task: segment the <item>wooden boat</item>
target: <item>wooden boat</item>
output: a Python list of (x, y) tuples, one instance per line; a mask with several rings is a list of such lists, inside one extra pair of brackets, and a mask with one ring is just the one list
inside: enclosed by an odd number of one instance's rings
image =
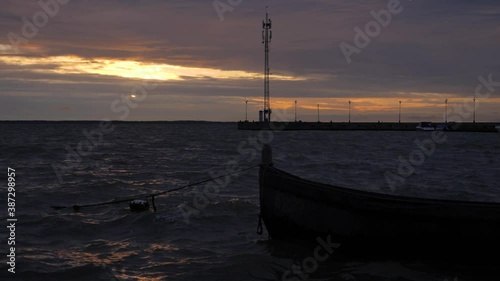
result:
[(271, 147), (266, 145), (263, 149), (259, 175), (261, 216), (271, 239), (306, 239), (329, 235), (344, 246), (363, 251), (367, 249), (401, 250), (406, 251), (410, 249), (427, 251), (440, 249), (451, 254), (476, 249), (499, 249), (500, 231), (500, 203), (491, 203), (415, 198), (376, 193), (339, 187), (311, 181), (298, 177), (274, 167), (272, 160)]

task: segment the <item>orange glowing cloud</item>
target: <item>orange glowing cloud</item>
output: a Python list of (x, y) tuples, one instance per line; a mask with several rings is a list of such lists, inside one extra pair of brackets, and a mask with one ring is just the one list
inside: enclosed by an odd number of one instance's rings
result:
[[(125, 78), (168, 81), (171, 80), (185, 80), (184, 77), (189, 77), (197, 79), (211, 78), (220, 79), (262, 79), (262, 74), (244, 71), (234, 70), (227, 70), (208, 68), (186, 67), (175, 65), (153, 63), (128, 60), (108, 59), (98, 58), (90, 59), (74, 56), (35, 57), (13, 56), (0, 56), (0, 62), (8, 65), (25, 66), (29, 66), (30, 71), (39, 71), (56, 73), (61, 74), (91, 74), (116, 76)], [(280, 80), (297, 81), (304, 80), (307, 78), (302, 77), (282, 75), (272, 75), (272, 80)], [(45, 65), (53, 65), (53, 68), (40, 68)]]

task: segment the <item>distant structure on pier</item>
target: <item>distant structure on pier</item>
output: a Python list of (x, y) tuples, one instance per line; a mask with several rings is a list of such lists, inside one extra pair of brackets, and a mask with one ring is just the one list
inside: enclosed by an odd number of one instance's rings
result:
[(271, 19), (269, 19), (267, 9), (266, 5), (266, 19), (263, 21), (262, 42), (264, 44), (265, 54), (264, 82), (264, 99), (263, 110), (259, 111), (259, 122), (271, 122), (271, 114), (272, 112), (270, 104), (270, 99), (269, 82), (270, 78), (269, 55), (270, 44), (272, 37), (272, 30), (271, 32), (272, 24)]

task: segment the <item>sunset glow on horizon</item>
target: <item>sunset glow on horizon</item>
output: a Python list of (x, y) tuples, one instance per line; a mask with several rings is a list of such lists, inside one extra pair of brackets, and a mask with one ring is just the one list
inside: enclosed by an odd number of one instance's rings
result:
[[(363, 115), (362, 119), (357, 121), (368, 121), (372, 120), (369, 114), (378, 113), (386, 113), (387, 117), (381, 119), (384, 121), (394, 121), (399, 109), (399, 101), (402, 100), (402, 112), (406, 115), (412, 115), (419, 111), (423, 111), (427, 114), (443, 115), (445, 111), (445, 107), (444, 98), (415, 99), (379, 98), (373, 98), (369, 99), (363, 98), (359, 99), (337, 98), (276, 98), (272, 101), (272, 105), (273, 112), (279, 111), (281, 116), (288, 115), (288, 120), (292, 120), (292, 115), (295, 109), (295, 100), (297, 100), (297, 111), (303, 116), (307, 116), (306, 120), (313, 120), (317, 113), (317, 106), (319, 103), (321, 115), (330, 116), (336, 121), (338, 121), (335, 116), (342, 116), (347, 114), (349, 110), (349, 106), (348, 101), (351, 100), (351, 111), (354, 116), (359, 115)], [(453, 96), (448, 99), (449, 112), (452, 113), (455, 107), (462, 107), (468, 104), (472, 104), (472, 97), (468, 99), (458, 96)], [(261, 110), (263, 100), (257, 97), (252, 97), (247, 99), (249, 100), (249, 107), (255, 111)], [(496, 105), (500, 105), (500, 98), (496, 97), (488, 99), (488, 105), (481, 104), (476, 100), (478, 110), (486, 106)]]

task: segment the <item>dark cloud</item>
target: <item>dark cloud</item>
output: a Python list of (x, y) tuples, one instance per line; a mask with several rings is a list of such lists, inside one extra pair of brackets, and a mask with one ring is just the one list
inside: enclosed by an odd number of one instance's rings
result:
[[(265, 5), (270, 5), (269, 9), (273, 23), (273, 40), (271, 48), (271, 70), (274, 74), (304, 76), (308, 77), (308, 81), (271, 81), (272, 98), (412, 98), (411, 93), (430, 93), (466, 97), (472, 95), (477, 84), (477, 76), (491, 73), (500, 80), (500, 63), (498, 51), (500, 47), (500, 4), (496, 1), (415, 1), (401, 0), (403, 12), (392, 16), (391, 23), (358, 54), (352, 55), (352, 63), (348, 64), (339, 47), (340, 42), (353, 43), (356, 25), (363, 29), (373, 19), (369, 12), (386, 9), (388, 1), (377, 0), (367, 1), (330, 0), (244, 1), (238, 6), (224, 14), (224, 21), (220, 21), (212, 1), (163, 1), (157, 0), (123, 1), (73, 0), (61, 7), (59, 13), (26, 44), (22, 55), (46, 57), (68, 55), (91, 59), (100, 58), (143, 61), (194, 67), (261, 72), (263, 68), (263, 48), (261, 42), (261, 24)], [(113, 100), (141, 81), (101, 75), (44, 73), (43, 69), (54, 69), (58, 65), (17, 66), (0, 63), (0, 106), (2, 119), (98, 119), (102, 116), (112, 116), (108, 106)], [(130, 118), (145, 119), (195, 119), (224, 120), (237, 119), (240, 109), (231, 104), (246, 97), (259, 97), (262, 92), (262, 81), (217, 79), (210, 77), (196, 80), (183, 75), (184, 81), (161, 82), (159, 86)], [(8, 32), (21, 33), (22, 17), (31, 18), (40, 8), (36, 1), (6, 0), (0, 14), (0, 45), (9, 45)], [(499, 120), (498, 109), (485, 107), (487, 118)], [(435, 116), (416, 108), (412, 118)], [(162, 113), (161, 108), (170, 108)]]

